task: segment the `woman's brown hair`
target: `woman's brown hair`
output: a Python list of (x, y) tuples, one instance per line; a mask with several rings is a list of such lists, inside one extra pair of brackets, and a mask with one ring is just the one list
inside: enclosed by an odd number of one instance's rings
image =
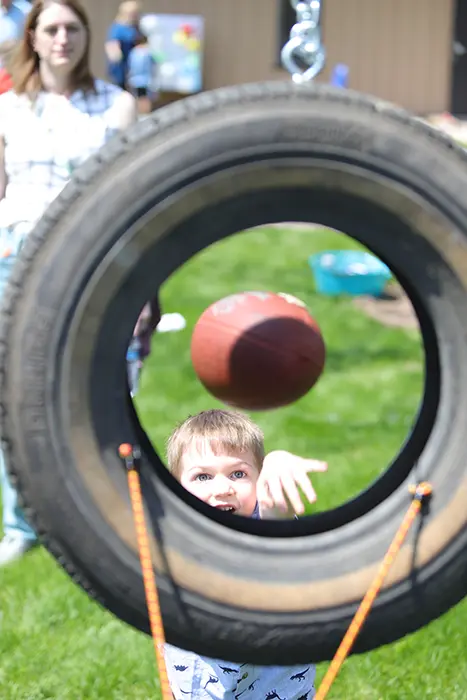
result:
[(18, 94), (27, 94), (31, 96), (37, 95), (42, 88), (42, 84), (39, 69), (39, 58), (33, 46), (34, 34), (40, 16), (47, 6), (54, 3), (63, 5), (71, 9), (76, 15), (84, 26), (87, 36), (85, 49), (82, 57), (70, 76), (70, 81), (73, 89), (81, 89), (85, 91), (95, 91), (95, 80), (90, 69), (90, 55), (91, 31), (88, 17), (84, 8), (78, 0), (35, 0), (26, 20), (23, 36), (16, 50), (10, 69), (13, 85), (13, 90)]

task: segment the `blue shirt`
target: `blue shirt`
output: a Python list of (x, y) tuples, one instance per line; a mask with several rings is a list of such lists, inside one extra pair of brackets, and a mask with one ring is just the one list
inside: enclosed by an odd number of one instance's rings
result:
[[(202, 656), (178, 648), (166, 643), (164, 653), (170, 684), (175, 700), (184, 700), (189, 697), (198, 700), (224, 700), (237, 698), (241, 700), (257, 700), (261, 698), (281, 698), (285, 700), (313, 700), (315, 693), (314, 683), (316, 670), (314, 664), (306, 664), (286, 667), (270, 666), (259, 666), (246, 663), (238, 664)], [(259, 503), (257, 503), (251, 517), (255, 519), (260, 519)]]
[(31, 4), (25, 0), (15, 0), (8, 9), (4, 8), (0, 8), (0, 44), (7, 41), (14, 41), (18, 40), (22, 37), (24, 29), (26, 17), (31, 9)]
[(113, 22), (109, 29), (107, 37), (107, 42), (115, 41), (119, 43), (122, 53), (122, 60), (115, 62), (107, 61), (107, 69), (109, 78), (119, 85), (123, 86), (126, 81), (128, 64), (128, 57), (136, 42), (138, 34), (138, 30), (136, 27)]
[(15, 5), (27, 15), (30, 11), (32, 8), (32, 1), (28, 0), (14, 0), (13, 4)]

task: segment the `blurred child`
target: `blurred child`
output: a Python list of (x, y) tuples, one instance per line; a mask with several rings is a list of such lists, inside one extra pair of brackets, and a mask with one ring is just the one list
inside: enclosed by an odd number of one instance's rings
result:
[(156, 330), (160, 333), (182, 331), (186, 325), (186, 319), (178, 312), (162, 314), (159, 299), (157, 296), (143, 307), (135, 327), (130, 345), (127, 351), (127, 373), (131, 396), (134, 397), (139, 387), (139, 380), (144, 361), (150, 355), (152, 337)]
[(146, 303), (139, 316), (133, 334), (132, 340), (128, 348), (126, 357), (128, 380), (131, 397), (135, 396), (139, 387), (139, 380), (144, 360), (150, 353), (151, 338), (157, 326), (161, 319), (161, 314), (158, 297), (156, 297), (153, 301)]
[(10, 40), (0, 43), (0, 95), (12, 89), (13, 85), (9, 70), (15, 51), (17, 44), (16, 40)]
[(157, 91), (156, 86), (157, 68), (157, 64), (152, 54), (151, 48), (147, 38), (144, 34), (140, 32), (137, 39), (134, 48), (129, 52), (128, 63), (127, 82), (128, 88), (136, 97), (140, 114), (147, 114), (151, 112)]

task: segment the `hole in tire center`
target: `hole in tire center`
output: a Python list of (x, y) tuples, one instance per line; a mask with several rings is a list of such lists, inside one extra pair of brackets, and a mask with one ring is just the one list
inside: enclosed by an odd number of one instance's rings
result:
[(264, 432), (266, 452), (279, 449), (328, 462), (328, 473), (311, 475), (318, 499), (306, 512), (313, 514), (336, 508), (368, 489), (387, 469), (406, 444), (420, 409), (424, 390), (425, 358), (420, 326), (412, 305), (399, 282), (391, 278), (380, 296), (329, 295), (319, 290), (309, 262), (309, 257), (325, 251), (369, 251), (354, 239), (338, 231), (301, 223), (284, 223), (252, 229), (218, 242), (196, 255), (175, 272), (163, 285), (160, 294), (162, 313), (182, 313), (187, 326), (180, 330), (156, 333), (153, 337), (151, 355), (145, 360), (135, 404), (140, 423), (162, 458), (166, 441), (175, 426), (188, 416), (210, 408), (227, 408), (205, 389), (196, 376), (190, 357), (191, 334), (198, 318), (209, 305), (231, 294), (252, 290), (291, 294), (304, 302), (320, 327), (326, 346), (326, 362), (324, 371), (315, 386), (301, 399), (289, 406), (271, 411), (247, 412)]

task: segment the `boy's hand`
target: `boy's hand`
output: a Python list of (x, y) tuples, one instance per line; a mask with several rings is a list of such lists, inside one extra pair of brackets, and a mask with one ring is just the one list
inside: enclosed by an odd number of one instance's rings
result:
[(308, 475), (311, 472), (327, 472), (327, 463), (320, 461), (300, 457), (286, 451), (278, 450), (270, 453), (265, 457), (262, 470), (257, 483), (257, 498), (259, 505), (261, 517), (286, 517), (294, 513), (300, 515), (304, 513), (305, 509), (297, 487), (299, 486), (310, 503), (316, 502), (317, 497)]

